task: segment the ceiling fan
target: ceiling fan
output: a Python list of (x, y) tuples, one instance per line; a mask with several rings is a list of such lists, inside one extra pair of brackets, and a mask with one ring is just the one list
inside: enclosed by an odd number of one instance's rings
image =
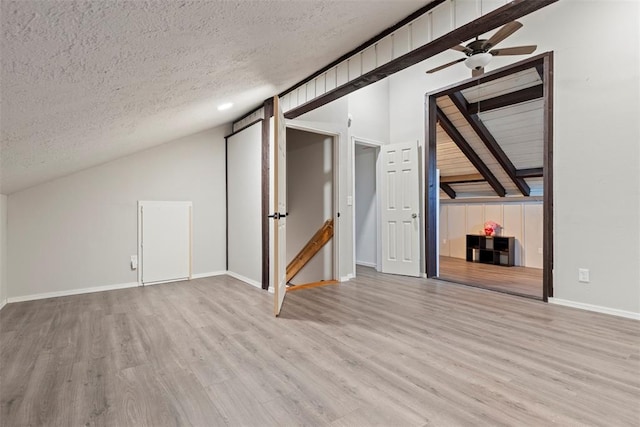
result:
[(517, 21), (512, 21), (504, 26), (488, 39), (479, 39), (479, 37), (465, 46), (461, 45), (454, 46), (452, 49), (464, 53), (467, 57), (456, 60), (427, 71), (427, 73), (433, 73), (464, 61), (466, 66), (472, 70), (472, 75), (475, 76), (482, 74), (486, 65), (490, 62), (493, 56), (522, 55), (529, 54), (535, 51), (537, 45), (531, 45), (514, 47), (499, 49), (492, 49), (499, 43), (511, 35), (524, 25)]

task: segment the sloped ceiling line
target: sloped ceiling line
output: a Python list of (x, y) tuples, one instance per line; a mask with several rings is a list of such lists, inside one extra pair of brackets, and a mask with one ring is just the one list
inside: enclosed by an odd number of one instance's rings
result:
[(487, 166), (450, 121), (441, 109), (437, 106), (436, 111), (437, 119), (443, 129), (449, 136), (478, 171), (485, 179), (494, 190), (498, 196), (503, 197), (506, 195), (506, 190)]
[(477, 114), (470, 114), (467, 108), (467, 102), (462, 93), (458, 91), (448, 96), (456, 106), (465, 119), (483, 142), (489, 151), (495, 158), (502, 167), (505, 172), (514, 183), (520, 192), (527, 197), (530, 195), (530, 188), (524, 179), (516, 176), (516, 168), (504, 152)]

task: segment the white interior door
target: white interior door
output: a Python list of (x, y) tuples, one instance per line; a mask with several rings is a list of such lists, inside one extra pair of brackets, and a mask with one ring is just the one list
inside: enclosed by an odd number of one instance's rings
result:
[(418, 151), (417, 142), (400, 144), (386, 145), (381, 148), (382, 152), (381, 214), (382, 224), (382, 271), (386, 273), (413, 276), (417, 277), (420, 273), (420, 245), (419, 232), (420, 228), (419, 213), (419, 176)]
[(141, 283), (149, 284), (189, 279), (191, 275), (191, 202), (140, 202), (140, 236), (141, 268)]
[(273, 208), (275, 229), (273, 241), (274, 249), (274, 310), (276, 317), (280, 313), (286, 292), (286, 215), (287, 211), (286, 202), (286, 127), (284, 115), (277, 96), (274, 96), (274, 103), (274, 201)]

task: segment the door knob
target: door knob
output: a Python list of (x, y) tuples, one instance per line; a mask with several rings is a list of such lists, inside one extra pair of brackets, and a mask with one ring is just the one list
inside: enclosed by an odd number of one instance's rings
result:
[(412, 213), (411, 217), (412, 215), (412, 218), (416, 219), (414, 218), (417, 218), (417, 214), (416, 213)]

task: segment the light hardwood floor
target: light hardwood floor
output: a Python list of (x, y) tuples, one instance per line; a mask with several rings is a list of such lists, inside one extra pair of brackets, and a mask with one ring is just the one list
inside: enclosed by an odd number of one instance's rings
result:
[(369, 268), (358, 268), (358, 278), (340, 285), (315, 288), (287, 294), (281, 318), (272, 318), (273, 296), (226, 276), (185, 282), (12, 304), (0, 311), (0, 419), (3, 426), (123, 426), (310, 425), (314, 426), (533, 425), (574, 425), (637, 426), (640, 422), (640, 322), (592, 313), (439, 281), (380, 275)]
[(440, 271), (439, 278), (447, 281), (520, 295), (542, 299), (543, 295), (543, 270), (539, 269), (516, 266), (510, 267), (471, 262), (457, 258), (440, 256)]

